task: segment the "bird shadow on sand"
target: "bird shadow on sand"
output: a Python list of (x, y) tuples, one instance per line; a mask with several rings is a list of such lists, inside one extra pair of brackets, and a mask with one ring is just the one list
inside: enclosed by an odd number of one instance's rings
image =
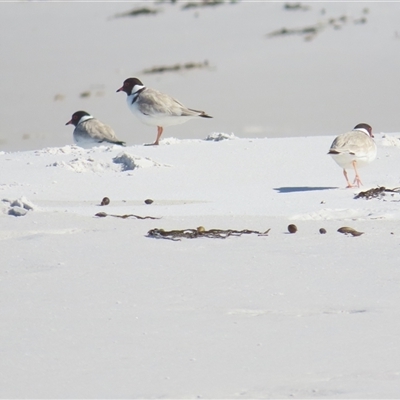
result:
[(317, 187), (303, 186), (299, 186), (297, 187), (282, 187), (274, 188), (274, 190), (280, 193), (285, 193), (300, 192), (315, 191), (328, 190), (337, 189), (337, 187)]

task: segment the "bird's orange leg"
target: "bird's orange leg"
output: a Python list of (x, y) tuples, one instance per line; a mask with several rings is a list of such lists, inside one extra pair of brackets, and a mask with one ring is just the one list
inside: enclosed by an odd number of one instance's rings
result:
[(159, 145), (159, 140), (163, 132), (163, 127), (159, 126), (156, 128), (158, 129), (157, 133), (156, 142), (155, 140), (154, 145)]
[(347, 188), (352, 188), (353, 186), (350, 182), (348, 178), (347, 172), (344, 168), (343, 170), (343, 173), (347, 183)]
[(359, 176), (358, 173), (356, 166), (356, 161), (353, 161), (352, 163), (355, 173), (355, 178), (353, 184), (357, 184), (357, 187), (361, 187), (359, 186), (363, 185)]
[(163, 132), (163, 127), (157, 126), (157, 136), (155, 142), (150, 144), (144, 144), (147, 146), (155, 145), (159, 145), (159, 140)]

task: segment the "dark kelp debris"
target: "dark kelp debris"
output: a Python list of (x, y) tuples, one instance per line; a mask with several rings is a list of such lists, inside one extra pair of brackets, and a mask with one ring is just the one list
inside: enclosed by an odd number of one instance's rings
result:
[(391, 189), (386, 188), (382, 186), (382, 187), (373, 188), (366, 191), (363, 191), (357, 194), (354, 198), (355, 199), (363, 198), (364, 199), (381, 198), (385, 196), (385, 193), (392, 193), (392, 195), (395, 193), (400, 193), (400, 187)]
[(97, 217), (105, 217), (109, 216), (119, 218), (126, 219), (132, 217), (138, 219), (161, 219), (157, 217), (147, 216), (142, 216), (131, 214), (120, 215), (108, 214), (104, 212), (100, 212), (94, 215)]
[(141, 8), (137, 8), (130, 11), (125, 12), (116, 14), (115, 13), (114, 18), (127, 17), (133, 17), (143, 15), (154, 15), (160, 12), (162, 10), (158, 9), (153, 9), (145, 7)]
[(179, 241), (183, 238), (193, 239), (202, 237), (211, 238), (225, 239), (231, 236), (240, 236), (244, 234), (256, 234), (259, 236), (268, 236), (270, 229), (264, 232), (255, 231), (253, 230), (237, 230), (227, 229), (229, 230), (213, 229), (207, 230), (201, 226), (195, 229), (191, 229), (175, 230), (167, 231), (163, 229), (156, 228), (148, 231), (147, 236), (151, 238), (166, 239), (174, 241)]
[[(204, 7), (215, 6), (224, 4), (226, 2), (223, 0), (201, 0), (203, 1), (189, 2), (188, 2), (181, 7), (182, 10), (186, 10), (195, 8)], [(233, 1), (231, 0), (231, 3), (235, 3), (237, 1)]]
[(289, 10), (291, 11), (296, 10), (294, 11), (300, 10), (305, 11), (310, 10), (310, 7), (308, 6), (303, 5), (300, 3), (285, 3), (283, 7), (285, 10)]
[(325, 27), (321, 24), (316, 24), (318, 25), (303, 27), (305, 28), (294, 28), (290, 29), (286, 28), (282, 28), (271, 32), (266, 36), (269, 37), (284, 36), (297, 34), (300, 35), (307, 35), (307, 37), (311, 35), (315, 35), (323, 29)]
[(184, 70), (199, 69), (204, 68), (208, 68), (209, 66), (208, 60), (203, 61), (205, 62), (189, 62), (182, 64), (178, 64), (162, 66), (155, 66), (151, 68), (146, 69), (142, 70), (143, 74), (154, 74), (168, 72), (176, 72)]
[[(335, 18), (330, 18), (319, 22), (313, 25), (308, 26), (300, 28), (293, 28), (289, 29), (285, 27), (271, 32), (265, 35), (270, 38), (282, 36), (297, 35), (303, 36), (305, 41), (309, 41), (315, 38), (317, 34), (328, 28), (339, 30), (343, 28), (350, 23), (358, 25), (367, 23), (367, 19), (363, 16), (360, 18), (356, 18), (345, 15), (340, 16)], [(286, 7), (285, 7), (285, 9), (291, 9)]]

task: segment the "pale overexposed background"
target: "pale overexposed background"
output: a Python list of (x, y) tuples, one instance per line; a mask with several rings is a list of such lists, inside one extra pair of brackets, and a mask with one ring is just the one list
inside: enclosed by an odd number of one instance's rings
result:
[[(157, 130), (140, 123), (129, 111), (123, 93), (114, 93), (126, 77), (138, 76), (145, 84), (170, 94), (189, 107), (203, 110), (214, 116), (214, 120), (201, 120), (166, 129), (163, 137), (202, 138), (214, 131), (232, 133), (240, 137), (277, 137), (315, 135), (336, 135), (351, 128), (360, 121), (370, 123), (376, 131), (394, 132), (399, 130), (398, 99), (400, 60), (400, 40), (397, 32), (400, 7), (398, 3), (305, 2), (301, 5), (308, 10), (286, 10), (283, 2), (242, 2), (185, 10), (181, 9), (186, 2), (98, 2), (22, 2), (0, 3), (0, 37), (2, 82), (0, 116), (0, 150), (36, 149), (45, 146), (58, 146), (72, 143), (72, 128), (64, 126), (73, 112), (83, 109), (112, 126), (119, 137), (130, 145), (153, 141)], [(208, 60), (209, 68), (149, 75), (143, 73), (143, 69), (192, 62), (201, 63)], [(281, 29), (305, 28), (318, 24), (326, 27), (311, 40), (305, 40), (304, 35), (267, 37), (268, 33)], [(144, 7), (160, 10), (156, 15), (114, 18), (116, 14)], [(88, 97), (80, 97), (85, 92), (91, 93)]]

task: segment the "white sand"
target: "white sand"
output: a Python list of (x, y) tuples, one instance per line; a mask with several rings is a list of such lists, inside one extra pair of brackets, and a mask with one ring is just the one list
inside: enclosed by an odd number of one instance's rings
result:
[[(0, 398), (397, 398), (400, 391), (400, 344), (399, 195), (369, 200), (352, 198), (362, 189), (344, 189), (345, 182), (340, 169), (326, 153), (334, 137), (302, 137), (286, 139), (236, 139), (217, 141), (165, 139), (159, 147), (95, 148), (87, 151), (73, 146), (0, 154), (1, 185), (0, 274)], [(377, 136), (378, 159), (360, 172), (364, 190), (380, 185), (391, 188), (399, 186), (399, 135)], [(150, 228), (177, 229), (196, 228), (201, 225), (209, 228), (271, 230), (268, 236), (246, 235), (224, 239), (197, 238), (174, 241), (145, 237)], [(159, 221), (93, 217), (98, 212), (159, 217)], [(14, 200), (29, 211), (22, 217), (8, 215)], [(358, 237), (346, 236), (336, 231), (344, 225), (365, 233)], [(287, 227), (291, 222), (299, 228), (297, 234), (287, 234)], [(111, 199), (110, 206), (99, 206), (104, 195)], [(150, 206), (143, 203), (148, 197), (155, 201)], [(328, 231), (324, 236), (318, 232), (322, 227)], [(112, 161), (118, 156), (125, 164)]]

